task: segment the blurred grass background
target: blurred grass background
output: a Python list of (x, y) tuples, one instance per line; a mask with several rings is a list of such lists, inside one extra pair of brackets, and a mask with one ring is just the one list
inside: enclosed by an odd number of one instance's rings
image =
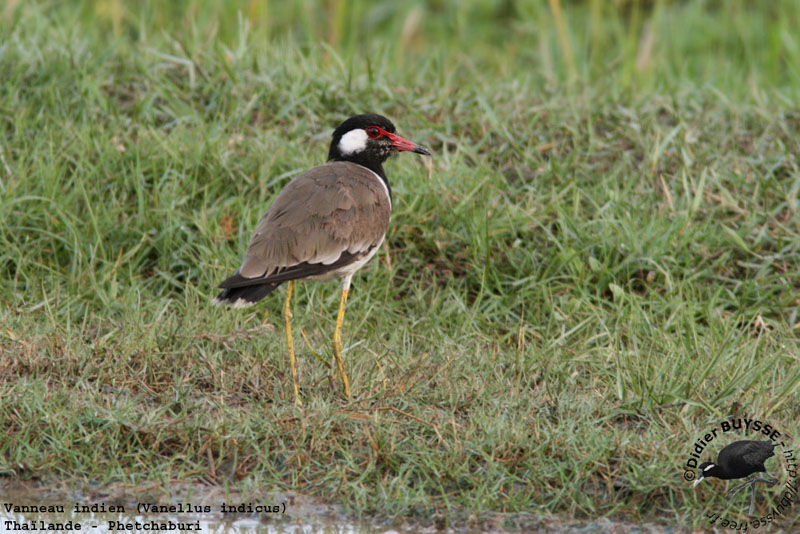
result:
[(3, 11), (3, 29), (23, 33), (34, 29), (32, 17), (43, 15), (59, 26), (57, 33), (67, 40), (71, 37), (110, 42), (114, 50), (143, 52), (142, 45), (161, 45), (170, 40), (191, 47), (193, 52), (213, 55), (223, 49), (238, 50), (285, 44), (302, 49), (324, 45), (352, 69), (364, 70), (367, 62), (380, 63), (382, 54), (390, 54), (392, 71), (411, 69), (434, 58), (444, 63), (443, 68), (469, 64), (489, 78), (510, 73), (534, 78), (537, 83), (559, 85), (577, 81), (619, 91), (676, 89), (683, 83), (706, 84), (740, 96), (752, 93), (754, 87), (797, 87), (800, 50), (795, 32), (800, 10), (795, 1), (781, 0), (764, 4), (742, 1), (652, 1), (613, 0), (518, 2), (507, 0), (463, 2), (443, 0), (404, 3), (361, 0), (275, 2), (268, 0), (184, 0), (171, 2), (100, 0), (58, 3), (36, 2), (33, 9), (18, 0), (8, 0)]
[[(5, 2), (0, 11), (0, 338), (0, 420), (7, 436), (0, 443), (0, 472), (6, 476), (94, 487), (112, 484), (169, 489), (177, 481), (288, 489), (342, 503), (355, 515), (403, 517), (443, 525), (479, 524), (488, 513), (507, 512), (701, 525), (705, 506), (737, 515), (741, 503), (725, 501), (715, 488), (692, 492), (680, 477), (689, 444), (723, 416), (762, 416), (793, 437), (800, 426), (798, 293), (800, 276), (798, 58), (798, 2), (578, 2), (206, 1), (96, 2)], [(346, 361), (357, 399), (347, 404), (329, 385), (328, 372), (311, 354), (327, 358), (338, 296), (332, 284), (301, 284), (295, 311), (305, 410), (292, 406), (278, 296), (245, 313), (208, 307), (217, 283), (235, 268), (258, 219), (287, 180), (324, 159), (331, 129), (349, 114), (378, 111), (393, 119), (402, 135), (435, 149), (431, 168), (408, 156), (387, 164), (396, 202), (386, 247), (355, 281), (344, 331)]]

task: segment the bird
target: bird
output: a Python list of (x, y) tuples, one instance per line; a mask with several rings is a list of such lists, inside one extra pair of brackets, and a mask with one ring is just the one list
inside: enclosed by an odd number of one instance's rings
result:
[(752, 491), (750, 509), (750, 515), (753, 516), (755, 500), (755, 483), (761, 481), (771, 486), (778, 482), (777, 478), (750, 477), (759, 472), (766, 473), (765, 461), (775, 455), (773, 451), (775, 444), (771, 441), (740, 440), (726, 446), (719, 452), (716, 463), (710, 462), (703, 462), (698, 466), (697, 477), (693, 484), (695, 488), (704, 478), (713, 477), (725, 480), (747, 478), (747, 480), (728, 491), (725, 497), (730, 497), (746, 486), (751, 486)]
[(432, 156), (429, 149), (397, 135), (395, 125), (384, 116), (368, 113), (349, 117), (333, 130), (327, 162), (298, 175), (285, 186), (260, 220), (250, 242), (241, 266), (218, 286), (223, 290), (212, 300), (214, 304), (239, 308), (252, 306), (285, 282), (287, 286), (283, 315), (295, 403), (301, 405), (291, 326), (291, 301), (294, 280), (341, 280), (341, 296), (333, 338), (333, 350), (345, 396), (351, 398), (350, 385), (341, 355), (342, 347), (341, 330), (347, 301), (353, 275), (375, 255), (384, 240), (390, 219), (393, 199), (392, 192), (383, 164), (391, 156), (403, 151)]

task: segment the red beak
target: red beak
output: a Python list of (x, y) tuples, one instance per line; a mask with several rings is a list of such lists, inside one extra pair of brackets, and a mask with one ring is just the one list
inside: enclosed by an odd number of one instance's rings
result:
[(432, 154), (429, 149), (421, 145), (412, 142), (397, 135), (386, 132), (382, 133), (392, 141), (392, 146), (396, 148), (400, 151), (409, 151), (420, 154), (431, 156)]

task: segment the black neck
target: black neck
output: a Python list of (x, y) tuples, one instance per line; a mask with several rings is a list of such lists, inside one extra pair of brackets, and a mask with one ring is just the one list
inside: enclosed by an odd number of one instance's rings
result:
[(715, 465), (705, 473), (705, 476), (710, 477), (722, 478), (726, 478), (727, 473), (720, 465)]

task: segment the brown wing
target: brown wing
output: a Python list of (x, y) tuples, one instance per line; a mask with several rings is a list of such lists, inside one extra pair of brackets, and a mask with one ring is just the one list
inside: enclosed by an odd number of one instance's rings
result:
[(377, 175), (364, 167), (350, 162), (332, 162), (314, 168), (291, 181), (283, 190), (260, 221), (252, 238), (242, 265), (236, 274), (222, 283), (220, 287), (237, 287), (270, 281), (288, 280), (321, 274), (355, 261), (380, 244), (388, 226), (391, 208), (387, 190)]

